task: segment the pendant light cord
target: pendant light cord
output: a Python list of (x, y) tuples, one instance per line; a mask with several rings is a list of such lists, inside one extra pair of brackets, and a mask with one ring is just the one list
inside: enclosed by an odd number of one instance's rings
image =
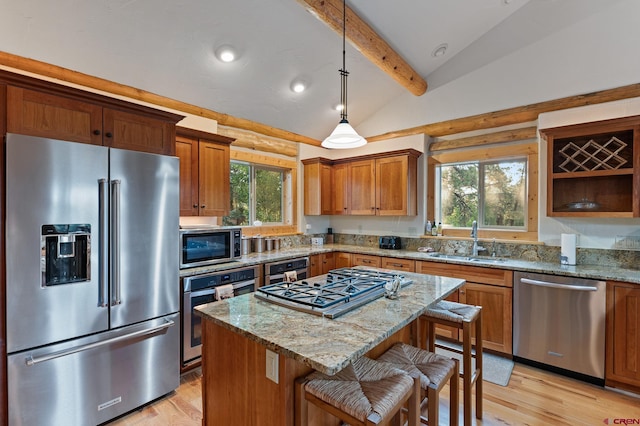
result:
[(341, 105), (342, 103), (341, 118), (342, 120), (347, 121), (347, 80), (348, 72), (346, 69), (346, 0), (343, 0), (343, 53), (342, 51), (343, 59), (343, 65), (340, 71), (341, 79)]

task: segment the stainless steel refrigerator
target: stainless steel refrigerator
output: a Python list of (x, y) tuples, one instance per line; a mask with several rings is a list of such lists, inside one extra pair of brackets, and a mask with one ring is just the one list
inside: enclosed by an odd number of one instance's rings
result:
[(179, 386), (179, 242), (179, 165), (178, 158), (8, 133), (6, 141), (6, 293), (9, 425), (90, 425), (105, 422), (172, 391)]

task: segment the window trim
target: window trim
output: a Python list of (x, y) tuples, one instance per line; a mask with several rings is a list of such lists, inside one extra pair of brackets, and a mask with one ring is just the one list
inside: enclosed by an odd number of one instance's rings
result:
[[(480, 238), (492, 238), (509, 240), (538, 241), (538, 142), (533, 142), (513, 144), (502, 144), (497, 146), (433, 154), (428, 158), (427, 175), (428, 183), (427, 206), (427, 212), (435, 212), (436, 181), (436, 166), (440, 164), (476, 161), (486, 161), (522, 157), (527, 157), (527, 221), (526, 230), (479, 229), (478, 234)], [(443, 236), (452, 237), (469, 237), (469, 228), (443, 228)]]
[(254, 226), (252, 225), (242, 226), (243, 234), (247, 236), (259, 235), (284, 235), (297, 233), (297, 161), (289, 160), (239, 150), (231, 149), (230, 156), (230, 161), (235, 161), (254, 164), (261, 167), (277, 169), (283, 171), (283, 184), (282, 188), (283, 196), (283, 221), (284, 225), (272, 225)]

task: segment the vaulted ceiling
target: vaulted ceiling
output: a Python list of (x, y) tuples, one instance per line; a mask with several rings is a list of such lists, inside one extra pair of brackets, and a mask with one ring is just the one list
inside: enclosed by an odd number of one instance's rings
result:
[[(141, 89), (219, 112), (250, 120), (321, 140), (329, 134), (340, 118), (333, 108), (340, 100), (339, 71), (342, 60), (342, 37), (306, 9), (324, 1), (302, 0), (82, 0), (0, 0), (3, 22), (0, 26), (0, 51), (38, 60)], [(349, 0), (346, 5), (395, 51), (429, 86), (428, 91), (533, 42), (606, 5), (610, 1), (589, 1), (588, 7), (583, 7), (583, 0)], [(388, 104), (409, 91), (348, 43), (345, 63), (349, 72), (349, 119), (355, 126)], [(239, 51), (239, 59), (231, 63), (223, 63), (216, 58), (215, 50), (223, 45), (232, 45)], [(294, 93), (290, 86), (295, 79), (305, 80), (309, 88), (302, 93)], [(434, 56), (435, 48), (447, 44), (446, 54)]]

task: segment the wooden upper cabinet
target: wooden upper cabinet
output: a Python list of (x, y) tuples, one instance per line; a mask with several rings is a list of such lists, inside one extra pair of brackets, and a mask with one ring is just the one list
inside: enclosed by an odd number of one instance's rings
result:
[(629, 117), (546, 129), (540, 131), (547, 141), (548, 156), (547, 215), (557, 217), (640, 217), (640, 116)]
[(230, 150), (229, 145), (223, 145), (209, 142), (205, 142), (201, 140), (199, 144), (199, 188), (200, 216), (224, 216), (228, 214), (230, 210)]
[(393, 216), (406, 215), (413, 216), (417, 214), (417, 156), (399, 155), (391, 157), (378, 159), (376, 161), (376, 214), (382, 216), (395, 215)]
[(99, 145), (103, 145), (102, 124), (102, 107), (94, 104), (13, 86), (7, 86), (7, 132), (77, 142)]
[[(305, 215), (329, 214), (340, 215), (412, 216), (417, 214), (417, 161), (421, 153), (415, 150), (410, 149), (358, 157), (335, 160), (316, 158), (301, 161), (305, 166)], [(327, 208), (330, 204), (333, 209)]]
[(332, 167), (332, 181), (333, 185), (332, 189), (333, 197), (333, 210), (331, 214), (336, 215), (347, 215), (351, 213), (350, 206), (350, 186), (349, 163), (343, 163), (341, 164), (334, 164)]
[(159, 154), (171, 155), (175, 155), (175, 125), (159, 119), (138, 114), (105, 108), (103, 111), (103, 128), (105, 145), (116, 148), (140, 151)]
[(234, 139), (204, 132), (178, 127), (176, 141), (176, 154), (180, 160), (180, 216), (225, 216), (229, 214), (230, 208), (230, 145)]
[(198, 216), (199, 210), (198, 186), (199, 180), (198, 154), (199, 144), (198, 140), (177, 136), (176, 139), (176, 155), (179, 159), (180, 169), (180, 216)]
[(640, 391), (640, 285), (636, 284), (617, 282), (607, 282), (607, 306), (606, 361), (605, 385), (637, 392)]
[(330, 215), (333, 211), (333, 172), (330, 160), (322, 158), (317, 158), (309, 160), (303, 160), (304, 168), (304, 215)]
[[(175, 123), (183, 117), (175, 114), (70, 88), (21, 76), (15, 78), (19, 85), (7, 85), (6, 94), (7, 116), (7, 132), (111, 147), (167, 155), (175, 155)], [(35, 89), (26, 88), (31, 84)]]
[(350, 214), (355, 215), (376, 215), (376, 175), (375, 160), (362, 160), (360, 161), (354, 161), (349, 163), (350, 190)]

